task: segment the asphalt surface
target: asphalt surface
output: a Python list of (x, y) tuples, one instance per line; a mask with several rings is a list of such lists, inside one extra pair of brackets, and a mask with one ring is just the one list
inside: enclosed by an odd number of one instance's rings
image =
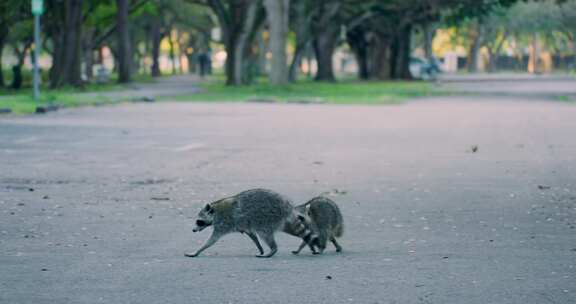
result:
[(195, 84), (204, 80), (195, 74), (186, 74), (168, 77), (161, 77), (154, 80), (154, 82), (133, 83), (125, 85), (123, 89), (114, 91), (89, 92), (83, 93), (77, 93), (78, 96), (102, 96), (117, 101), (133, 100), (135, 101), (183, 95), (191, 95), (199, 92), (201, 90)]
[(501, 73), (487, 74), (463, 74), (441, 74), (439, 78), (442, 87), (453, 92), (460, 92), (486, 95), (509, 96), (520, 96), (524, 98), (576, 100), (576, 80), (574, 76), (559, 74), (544, 74), (540, 75), (526, 74)]
[[(440, 303), (576, 303), (576, 106), (568, 103), (530, 100), (520, 98), (471, 96), (467, 97), (437, 97), (395, 106), (346, 106), (312, 105), (152, 103), (66, 110), (44, 116), (0, 118), (0, 303)], [(245, 235), (229, 235), (195, 259), (182, 255), (199, 247), (211, 232), (192, 233), (193, 219), (204, 203), (254, 187), (272, 188), (299, 203), (326, 191), (342, 208), (345, 220), (344, 253), (338, 254), (331, 248), (322, 256), (313, 256), (306, 249), (299, 257), (291, 254), (300, 240), (278, 233), (279, 252), (272, 259), (256, 259), (257, 249)]]

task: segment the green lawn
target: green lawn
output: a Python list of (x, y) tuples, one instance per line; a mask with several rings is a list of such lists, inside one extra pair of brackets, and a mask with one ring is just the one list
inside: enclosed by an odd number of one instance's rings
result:
[[(111, 75), (110, 81), (106, 84), (98, 84), (94, 83), (85, 85), (81, 88), (66, 87), (59, 89), (51, 90), (46, 87), (41, 87), (41, 96), (39, 101), (35, 101), (32, 96), (31, 79), (31, 73), (25, 70), (23, 85), (22, 89), (16, 91), (11, 89), (0, 89), (0, 108), (10, 108), (14, 114), (23, 114), (34, 113), (37, 106), (42, 106), (50, 104), (54, 104), (65, 107), (72, 107), (103, 104), (115, 102), (116, 101), (107, 97), (96, 94), (89, 95), (81, 94), (89, 92), (94, 93), (102, 92), (119, 91), (124, 89), (124, 86), (116, 83), (116, 74)], [(134, 75), (134, 82), (153, 82), (152, 76), (147, 75)], [(47, 73), (43, 73), (43, 81), (46, 85), (48, 81)], [(11, 79), (6, 79), (7, 85), (11, 83)], [(7, 71), (4, 75), (10, 75)]]
[(43, 92), (39, 101), (35, 101), (30, 94), (21, 94), (4, 95), (0, 96), (0, 108), (10, 108), (14, 114), (21, 114), (34, 113), (37, 106), (43, 106), (49, 104), (56, 104), (65, 107), (71, 107), (111, 103), (113, 101), (103, 96), (96, 95), (92, 96), (81, 96), (74, 92), (69, 92), (58, 90), (60, 91), (55, 91)]
[[(283, 86), (269, 86), (266, 79), (259, 79), (259, 83), (249, 86), (235, 87), (225, 86), (223, 77), (215, 76), (200, 85), (203, 91), (197, 94), (167, 97), (162, 98), (162, 100), (194, 102), (231, 102), (262, 101), (285, 102), (348, 104), (395, 104), (400, 103), (407, 99), (424, 96), (445, 94), (430, 83), (418, 81), (407, 82), (397, 81), (380, 82), (370, 81), (345, 80), (335, 83), (318, 83), (309, 80)], [(55, 90), (42, 89), (41, 100), (37, 102), (33, 100), (30, 86), (18, 91), (6, 89), (0, 91), (0, 108), (11, 108), (13, 113), (20, 114), (33, 113), (38, 105), (55, 104), (66, 107), (71, 107), (110, 103), (118, 101), (98, 94), (81, 94), (88, 92), (104, 92), (122, 90), (122, 86), (113, 83), (104, 85), (90, 84), (81, 89), (75, 88), (66, 88)], [(141, 82), (152, 81), (143, 77), (135, 81)]]
[(211, 81), (201, 85), (203, 92), (197, 94), (165, 98), (171, 100), (184, 101), (227, 102), (258, 100), (264, 100), (280, 102), (318, 102), (338, 104), (395, 104), (410, 98), (443, 94), (430, 83), (417, 81), (409, 82), (392, 81), (388, 82), (379, 82), (369, 81), (365, 82), (355, 81), (344, 81), (336, 83), (320, 83), (308, 81), (277, 87), (270, 86), (265, 83), (242, 87), (231, 87), (223, 85), (221, 81)]

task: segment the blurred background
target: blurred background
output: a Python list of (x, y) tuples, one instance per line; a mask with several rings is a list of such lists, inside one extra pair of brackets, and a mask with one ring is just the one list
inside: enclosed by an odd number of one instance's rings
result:
[[(293, 98), (308, 97), (314, 100), (337, 101), (338, 97), (320, 93), (311, 97), (304, 92), (330, 90), (325, 86), (312, 86), (313, 82), (387, 81), (436, 80), (441, 75), (472, 73), (574, 74), (576, 67), (576, 0), (517, 1), (513, 0), (277, 0), (45, 0), (37, 1), (43, 10), (40, 14), (39, 64), (42, 88), (51, 90), (39, 97), (42, 102), (58, 102), (65, 104), (89, 103), (110, 101), (110, 96), (76, 98), (68, 95), (72, 92), (119, 90), (115, 83), (149, 83), (162, 76), (175, 75), (195, 75), (180, 79), (183, 86), (187, 83), (221, 95), (189, 97), (191, 90), (178, 91), (181, 99), (222, 100), (271, 97), (286, 100), (285, 94), (267, 92), (266, 87), (292, 84)], [(0, 96), (0, 106), (11, 106), (18, 112), (30, 111), (32, 76), (34, 61), (34, 20), (31, 1), (3, 0), (0, 4), (0, 94), (12, 96), (10, 101)], [(396, 95), (418, 96), (432, 93), (427, 85), (402, 82), (399, 86), (402, 93), (374, 85), (368, 87), (378, 90), (378, 98), (365, 97), (368, 102), (386, 103)], [(260, 85), (238, 96), (238, 91), (227, 90), (224, 86)], [(201, 81), (208, 75), (209, 81)]]

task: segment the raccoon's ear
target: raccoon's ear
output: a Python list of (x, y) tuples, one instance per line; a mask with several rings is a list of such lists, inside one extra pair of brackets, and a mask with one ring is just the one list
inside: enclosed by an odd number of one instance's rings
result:
[(207, 204), (204, 209), (205, 211), (209, 213), (213, 213), (214, 211), (213, 207), (209, 204)]

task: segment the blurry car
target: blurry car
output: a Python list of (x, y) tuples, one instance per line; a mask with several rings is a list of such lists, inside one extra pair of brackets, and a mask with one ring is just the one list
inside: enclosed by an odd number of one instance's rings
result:
[(410, 60), (409, 70), (413, 78), (417, 79), (428, 80), (432, 80), (436, 79), (437, 75), (442, 72), (439, 60), (434, 57), (429, 61), (425, 59), (416, 57), (411, 57)]

